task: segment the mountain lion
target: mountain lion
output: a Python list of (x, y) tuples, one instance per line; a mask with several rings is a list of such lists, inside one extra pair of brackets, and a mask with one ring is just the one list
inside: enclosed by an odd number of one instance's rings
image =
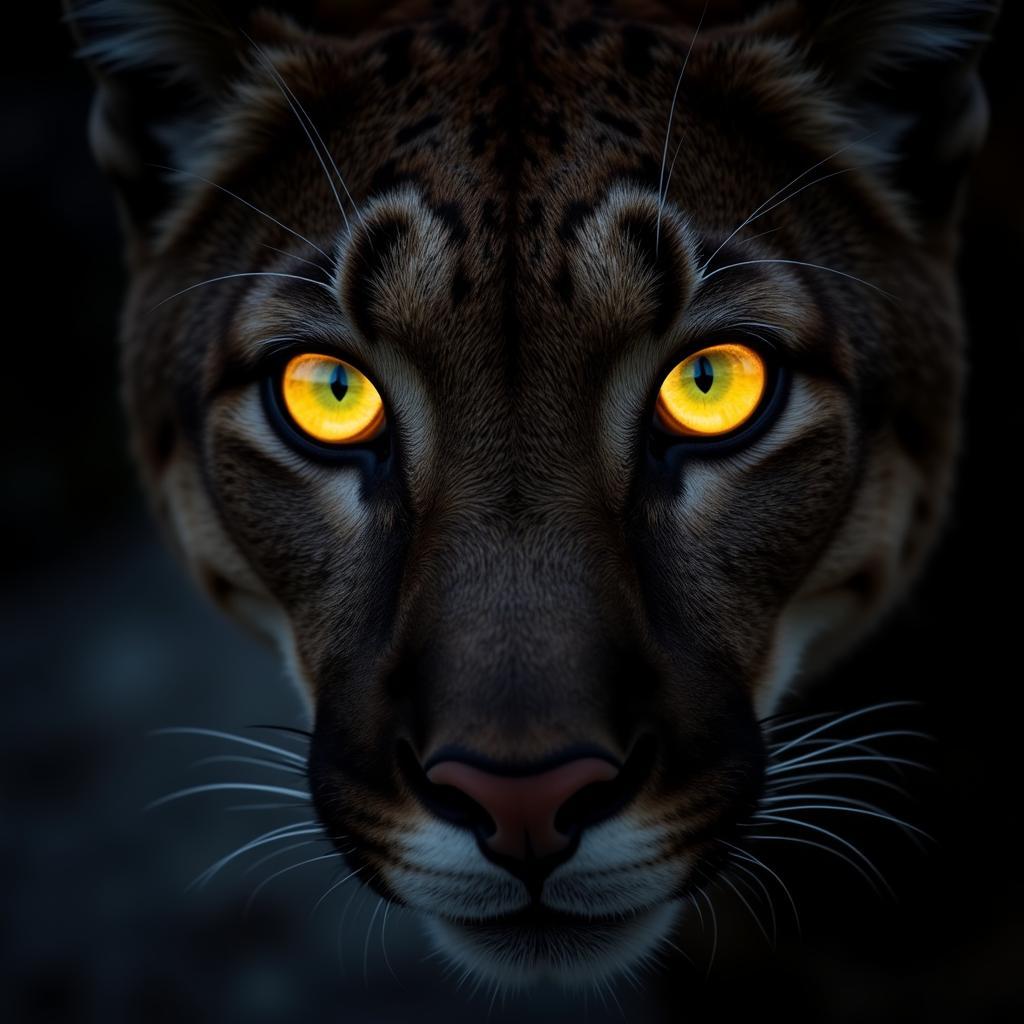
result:
[(992, 10), (969, 0), (665, 0), (329, 3), (82, 0), (68, 15), (98, 85), (89, 134), (119, 197), (131, 280), (123, 315), (124, 388), (140, 471), (167, 534), (195, 577), (220, 605), (276, 643), (315, 715), (307, 768), (316, 814), (362, 882), (427, 916), (435, 943), (461, 968), (513, 986), (545, 975), (587, 984), (640, 964), (665, 945), (701, 881), (731, 862), (752, 871), (761, 862), (742, 824), (809, 800), (777, 780), (826, 779), (852, 751), (821, 726), (782, 740), (766, 721), (786, 691), (822, 676), (867, 635), (916, 578), (944, 520), (958, 443), (964, 343), (953, 268), (960, 183), (987, 120), (975, 66)]

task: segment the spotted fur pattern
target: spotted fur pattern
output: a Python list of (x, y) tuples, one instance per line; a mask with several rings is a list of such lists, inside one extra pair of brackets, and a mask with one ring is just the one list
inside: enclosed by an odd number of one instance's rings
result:
[[(197, 579), (225, 609), (276, 641), (316, 714), (310, 770), (318, 811), (331, 832), (351, 836), (350, 860), (378, 890), (427, 914), (440, 947), (469, 970), (521, 982), (556, 970), (566, 980), (598, 978), (645, 959), (668, 937), (695, 865), (756, 799), (765, 757), (758, 721), (801, 681), (821, 677), (879, 621), (917, 575), (943, 519), (957, 446), (963, 341), (953, 271), (956, 183), (985, 118), (972, 66), (984, 12), (969, 1), (712, 3), (698, 32), (702, 3), (629, 0), (502, 3), (293, 4), (291, 11), (168, 0), (101, 0), (71, 13), (99, 86), (92, 142), (121, 194), (132, 275), (123, 319), (125, 391), (139, 464), (163, 524)], [(446, 745), (470, 746), (499, 761), (527, 761), (582, 741), (625, 755), (640, 734), (657, 737), (657, 764), (640, 794), (621, 814), (591, 829), (544, 887), (546, 906), (592, 923), (542, 931), (503, 922), (530, 902), (523, 883), (483, 857), (472, 836), (421, 808), (395, 765), (400, 740), (424, 759)], [(650, 448), (651, 401), (663, 376), (689, 345), (717, 337), (762, 338), (790, 368), (786, 400), (766, 430), (737, 451), (661, 459)], [(317, 463), (288, 446), (268, 419), (259, 392), (271, 356), (293, 341), (345, 356), (379, 383), (395, 438), (388, 470)], [(898, 85), (912, 71), (944, 116)]]

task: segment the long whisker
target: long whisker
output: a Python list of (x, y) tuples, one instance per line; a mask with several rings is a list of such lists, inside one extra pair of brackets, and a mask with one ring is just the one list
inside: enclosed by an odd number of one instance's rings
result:
[(724, 874), (720, 874), (718, 880), (728, 886), (740, 901), (752, 918), (769, 946), (774, 947), (775, 943), (766, 930), (759, 916), (754, 910), (750, 903), (743, 895), (732, 881)]
[(352, 871), (339, 880), (330, 885), (318, 899), (310, 912), (309, 918), (312, 919), (317, 910), (328, 897), (335, 890), (365, 869), (366, 865)]
[(735, 854), (757, 865), (767, 872), (776, 882), (780, 886), (788, 901), (793, 914), (797, 929), (799, 934), (801, 928), (799, 915), (791, 891), (779, 875), (768, 865), (749, 851), (724, 840), (719, 840), (720, 843), (730, 849)]
[(832, 781), (855, 781), (868, 783), (889, 789), (908, 799), (912, 796), (907, 789), (888, 780), (864, 773), (848, 772), (819, 772), (793, 776), (783, 780), (772, 780), (767, 792), (774, 793), (801, 787), (807, 782)]
[[(344, 974), (345, 964), (343, 948), (343, 943), (345, 935), (345, 924), (357, 896), (362, 897), (367, 896), (370, 890), (362, 886), (357, 886), (352, 889), (344, 906), (338, 922), (337, 941), (337, 951), (340, 969)], [(348, 881), (347, 877), (343, 881)]]
[(286, 802), (274, 802), (241, 804), (231, 805), (224, 808), (225, 812), (242, 812), (286, 809), (309, 808), (308, 801), (304, 803)]
[(307, 847), (318, 842), (315, 838), (292, 844), (281, 849), (276, 850), (259, 858), (245, 869), (242, 873), (243, 876), (249, 874), (265, 864), (286, 854), (297, 849)]
[[(345, 223), (346, 231), (351, 232), (351, 227), (346, 210), (333, 179), (322, 154), (326, 154), (341, 185), (354, 209), (358, 209), (329, 150), (312, 120), (268, 55), (253, 39), (243, 32), (242, 33), (253, 48), (260, 56), (277, 87), (282, 94), (303, 130), (314, 151), (327, 179)], [(319, 148), (313, 137), (314, 133), (319, 143)]]
[(306, 764), (306, 759), (295, 752), (266, 743), (223, 731), (200, 727), (165, 727), (152, 731), (151, 736), (181, 735), (200, 736), (223, 739), (253, 748), (271, 752), (294, 761), (303, 766)]
[(677, 944), (667, 937), (663, 937), (660, 942), (679, 954), (689, 963), (691, 967), (696, 968), (695, 962), (691, 956)]
[(281, 762), (268, 759), (235, 755), (215, 755), (202, 758), (193, 762), (191, 767), (196, 768), (216, 763), (228, 763), (247, 764), (264, 767), (279, 771), (283, 771), (305, 777), (306, 773), (304, 769), (293, 763)]
[(258, 271), (260, 272), (246, 272), (223, 275), (201, 281), (183, 289), (165, 298), (152, 307), (148, 312), (152, 312), (174, 299), (194, 290), (211, 284), (239, 278), (264, 277), (284, 278), (304, 282), (323, 289), (333, 296), (333, 291), (325, 282), (302, 276), (280, 272)]
[(251, 783), (228, 782), (206, 784), (186, 788), (164, 796), (148, 804), (145, 809), (150, 810), (187, 797), (215, 791), (231, 790), (256, 791), (304, 799), (308, 798), (309, 794), (303, 791), (270, 785)]
[(874, 284), (859, 277), (837, 269), (809, 262), (789, 259), (773, 258), (775, 259), (760, 259), (740, 261), (713, 270), (709, 273), (700, 277), (700, 281), (704, 282), (717, 275), (726, 271), (740, 267), (761, 264), (779, 264), (799, 266), (831, 273), (858, 283), (878, 293), (892, 301), (899, 302), (896, 296)]
[[(746, 882), (749, 891), (755, 895), (759, 891), (761, 897), (767, 906), (769, 912), (772, 931), (772, 947), (776, 946), (778, 933), (777, 918), (773, 900), (767, 886), (757, 873), (747, 866), (733, 859), (730, 863), (730, 867), (734, 870), (742, 872), (757, 886), (758, 890), (754, 889), (751, 882)], [(744, 879), (736, 878), (737, 883), (743, 883)]]
[(282, 229), (307, 244), (326, 259), (334, 263), (334, 258), (308, 238), (236, 193), (222, 185), (212, 180), (184, 169), (158, 164), (150, 164), (153, 168), (189, 177), (202, 182), (224, 193), (239, 202)]
[[(828, 810), (834, 812), (867, 816), (894, 824), (909, 834), (913, 834), (934, 841), (933, 837), (923, 829), (881, 811), (857, 807), (846, 806), (838, 803), (826, 804), (821, 803), (805, 804), (786, 804), (780, 808), (789, 813), (802, 810)], [(773, 820), (770, 815), (763, 813), (755, 813), (753, 817), (768, 820)]]
[[(760, 724), (764, 733), (769, 734), (783, 730), (794, 728), (812, 721), (819, 721), (824, 718), (833, 719), (838, 716), (838, 712), (820, 712), (797, 717), (783, 716), (770, 716), (761, 720)], [(762, 324), (758, 326), (770, 327), (774, 325)]]
[[(933, 741), (933, 737), (929, 734), (913, 730), (884, 730), (847, 740), (834, 740), (827, 746), (808, 751), (772, 765), (772, 768), (781, 768), (795, 765), (813, 758), (833, 753), (839, 750), (854, 748), (859, 748), (863, 749), (866, 743), (877, 739), (896, 738), (909, 738)], [(782, 751), (774, 751), (775, 758)], [(785, 749), (789, 749), (793, 744), (787, 744)], [(869, 751), (877, 756), (877, 751)]]
[(316, 862), (331, 859), (336, 859), (340, 856), (336, 850), (329, 853), (320, 855), (293, 864), (274, 872), (256, 886), (248, 898), (243, 912), (248, 914), (259, 895), (269, 884), (277, 878), (287, 873)]
[[(710, 0), (705, 0), (704, 6), (686, 53), (683, 64), (677, 79), (671, 102), (663, 149), (658, 189), (659, 201), (658, 214), (656, 228), (656, 243), (655, 250), (657, 255), (660, 244), (660, 226), (668, 188), (665, 177), (666, 164), (671, 133), (674, 122), (674, 116), (680, 89), (688, 63), (708, 9)], [(673, 156), (673, 167), (675, 161)]]
[(304, 742), (308, 744), (313, 738), (313, 734), (311, 731), (291, 726), (268, 724), (261, 723), (250, 726), (250, 728), (267, 730), (279, 732), (298, 737)]
[[(759, 206), (729, 234), (704, 263), (699, 272), (699, 276), (703, 277), (708, 267), (724, 246), (750, 223), (768, 211), (766, 207), (806, 176), (851, 148), (867, 141), (878, 132), (874, 131), (856, 140), (849, 142), (821, 160), (806, 169), (773, 194)], [(832, 175), (827, 175), (815, 182), (823, 180)]]
[(822, 843), (798, 837), (769, 834), (752, 834), (746, 837), (752, 840), (787, 842), (816, 848), (827, 852), (843, 861), (865, 880), (873, 891), (881, 895), (872, 877), (861, 868), (854, 860), (832, 847)]
[(690, 902), (697, 914), (701, 929), (702, 934), (707, 931), (702, 909), (697, 901), (695, 893), (689, 893), (688, 896)]
[(860, 755), (851, 755), (846, 757), (834, 758), (825, 758), (792, 764), (787, 764), (771, 768), (765, 772), (769, 775), (775, 775), (803, 768), (810, 768), (838, 764), (847, 764), (867, 762), (880, 762), (889, 767), (903, 766), (929, 772), (934, 770), (931, 766), (911, 759), (898, 757)]
[(225, 867), (239, 857), (252, 850), (270, 843), (296, 838), (305, 835), (319, 834), (322, 830), (314, 825), (313, 820), (284, 826), (271, 830), (244, 844), (240, 847), (216, 861), (196, 877), (188, 888), (202, 888)]
[(891, 897), (895, 898), (895, 894), (882, 874), (870, 859), (853, 844), (830, 830), (803, 820), (783, 815), (762, 813), (757, 816), (760, 821), (766, 821), (789, 824), (816, 832), (832, 839), (848, 850), (869, 868), (872, 873), (881, 881)]
[[(790, 747), (795, 746), (804, 740), (811, 738), (848, 721), (881, 711), (904, 707), (918, 707), (920, 702), (905, 700), (879, 703), (855, 710), (831, 719), (830, 721), (813, 729), (790, 741), (777, 750), (776, 754), (782, 753)], [(824, 716), (820, 715), (812, 715), (798, 721), (809, 721)]]
[(384, 897), (380, 897), (375, 907), (367, 928), (366, 938), (364, 942), (363, 959), (363, 973), (364, 985), (368, 985), (368, 970), (369, 948), (374, 923), (381, 909), (384, 902)]
[(707, 905), (712, 924), (712, 946), (707, 969), (706, 977), (710, 977), (716, 956), (718, 947), (718, 925), (716, 912), (712, 902), (706, 891), (702, 887), (694, 885), (696, 889), (703, 897)]
[(324, 274), (327, 279), (326, 283), (330, 284), (330, 279), (321, 265), (314, 261), (273, 245), (266, 243), (260, 243), (264, 248), (280, 254), (290, 259), (309, 265)]
[(386, 930), (389, 914), (394, 904), (394, 901), (386, 899), (381, 928), (381, 947), (384, 961), (390, 974), (396, 982), (399, 980), (388, 956), (386, 945)]

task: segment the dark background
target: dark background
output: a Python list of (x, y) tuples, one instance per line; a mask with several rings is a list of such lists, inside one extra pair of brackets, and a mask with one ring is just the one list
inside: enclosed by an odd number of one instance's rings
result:
[[(241, 731), (258, 722), (303, 725), (300, 703), (271, 656), (227, 624), (196, 595), (155, 539), (129, 465), (116, 389), (116, 315), (122, 281), (112, 203), (86, 149), (85, 130), (90, 88), (51, 3), (30, 3), (5, 11), (0, 136), (3, 140), (3, 277), (5, 284), (2, 643), (2, 710), (0, 714), (0, 1018), (15, 1021), (369, 1021), (500, 1020), (727, 1020), (749, 1014), (782, 1013), (796, 1021), (924, 1020), (985, 1022), (1024, 1019), (1024, 886), (1021, 879), (1019, 536), (1020, 309), (1024, 202), (1018, 172), (1022, 151), (1021, 4), (1009, 3), (983, 67), (994, 111), (990, 141), (974, 168), (961, 266), (973, 350), (965, 449), (952, 525), (925, 582), (891, 625), (812, 706), (843, 707), (896, 696), (921, 699), (924, 707), (887, 723), (928, 728), (936, 735), (935, 774), (915, 788), (912, 816), (939, 840), (923, 854), (888, 826), (844, 827), (884, 870), (899, 899), (882, 900), (840, 862), (773, 849), (770, 862), (789, 882), (802, 917), (799, 935), (778, 898), (779, 948), (773, 953), (736, 902), (720, 898), (718, 953), (708, 973), (711, 936), (694, 921), (680, 940), (698, 967), (679, 959), (636, 991), (627, 983), (587, 1002), (545, 990), (489, 1009), (489, 996), (444, 979), (411, 918), (393, 911), (383, 936), (375, 897), (346, 885), (309, 922), (309, 909), (336, 874), (332, 863), (315, 862), (271, 881), (246, 916), (248, 894), (270, 871), (324, 851), (315, 844), (246, 873), (257, 853), (241, 858), (201, 893), (184, 891), (203, 867), (261, 831), (304, 817), (303, 812), (233, 810), (250, 800), (211, 795), (146, 813), (145, 803), (179, 786), (236, 778), (288, 785), (287, 778), (231, 764), (192, 765), (197, 759), (236, 751), (226, 742), (151, 737), (153, 727), (186, 724)], [(246, 735), (289, 747), (288, 737), (250, 730)]]

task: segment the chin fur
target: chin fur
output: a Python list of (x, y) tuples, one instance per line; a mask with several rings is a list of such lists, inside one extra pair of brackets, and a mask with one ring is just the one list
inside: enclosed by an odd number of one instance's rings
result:
[(671, 934), (681, 907), (680, 901), (670, 901), (639, 912), (634, 916), (613, 920), (526, 923), (497, 920), (490, 922), (457, 922), (433, 915), (426, 919), (427, 932), (435, 946), (457, 970), (504, 989), (521, 989), (545, 980), (573, 989), (586, 989), (648, 963)]

